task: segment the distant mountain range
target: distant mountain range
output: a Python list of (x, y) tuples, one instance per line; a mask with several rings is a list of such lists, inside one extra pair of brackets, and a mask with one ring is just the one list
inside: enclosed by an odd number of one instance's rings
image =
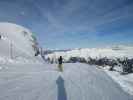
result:
[(128, 46), (120, 45), (118, 46), (109, 47), (103, 48), (84, 48), (65, 50), (55, 50), (55, 51), (53, 50), (46, 55), (45, 56), (46, 60), (48, 58), (56, 60), (59, 56), (63, 56), (64, 60), (66, 60), (66, 61), (72, 57), (81, 57), (86, 59), (86, 61), (89, 57), (94, 58), (102, 58), (106, 57), (110, 59), (121, 58), (127, 57), (128, 58), (133, 58), (133, 46)]

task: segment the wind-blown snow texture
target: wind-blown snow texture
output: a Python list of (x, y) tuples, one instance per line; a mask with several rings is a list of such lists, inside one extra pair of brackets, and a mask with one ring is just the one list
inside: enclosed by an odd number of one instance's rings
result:
[(89, 66), (85, 64), (75, 63), (77, 64), (64, 64), (64, 70), (62, 73), (58, 71), (57, 70), (57, 65), (45, 64), (27, 64), (3, 65), (4, 70), (3, 68), (0, 72), (0, 100), (133, 100), (133, 97), (128, 94), (121, 89), (118, 84), (116, 84), (110, 77), (109, 78), (105, 72), (98, 69), (94, 66)]

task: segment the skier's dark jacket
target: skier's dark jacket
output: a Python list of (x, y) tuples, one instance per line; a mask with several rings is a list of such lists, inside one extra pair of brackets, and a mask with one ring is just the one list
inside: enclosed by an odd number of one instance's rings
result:
[(62, 59), (63, 61), (62, 56), (60, 56), (58, 60), (59, 64), (62, 64), (63, 63)]

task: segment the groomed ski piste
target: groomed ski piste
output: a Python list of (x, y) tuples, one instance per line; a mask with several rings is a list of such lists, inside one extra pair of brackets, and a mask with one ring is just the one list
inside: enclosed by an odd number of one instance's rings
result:
[[(77, 57), (82, 58), (86, 61), (90, 61), (89, 60), (88, 58), (97, 59), (107, 58), (111, 60), (121, 59), (121, 60), (126, 58), (131, 59), (133, 58), (133, 46), (117, 45), (117, 46), (101, 48), (86, 48), (74, 49), (70, 50), (72, 49), (66, 51), (57, 50), (56, 51), (45, 56), (47, 60), (48, 57), (50, 61), (58, 62), (57, 61), (57, 60), (59, 56), (63, 56), (64, 60), (64, 62), (69, 62), (70, 58), (72, 57), (79, 58)], [(117, 65), (114, 67), (114, 71), (109, 71), (110, 66), (98, 66), (100, 67), (96, 66), (99, 68), (102, 70), (103, 70), (116, 82), (121, 86), (124, 91), (132, 95), (133, 95), (133, 73), (128, 74), (124, 75), (120, 74), (122, 73), (122, 67), (121, 65)]]
[(85, 64), (76, 63), (76, 64), (63, 64), (64, 70), (63, 72), (59, 72), (57, 68), (57, 65), (53, 64), (21, 64), (3, 65), (3, 68), (0, 73), (0, 100), (132, 100), (133, 96), (130, 95), (123, 91), (120, 86), (116, 83), (104, 72), (98, 69), (94, 66), (89, 66)]
[[(102, 70), (98, 68), (95, 66), (91, 66), (86, 64), (76, 63), (69, 63), (63, 64), (63, 73), (58, 70), (57, 64), (49, 64), (44, 62), (41, 58), (42, 57), (34, 57), (34, 55), (35, 51), (32, 49), (31, 44), (34, 44), (28, 39), (32, 40), (30, 31), (24, 28), (14, 24), (6, 23), (0, 23), (0, 34), (2, 35), (2, 39), (0, 41), (0, 100), (133, 100), (133, 96), (129, 94), (122, 89), (119, 84), (114, 81), (111, 77)], [(19, 35), (25, 31), (28, 33), (25, 40), (25, 36), (21, 35)], [(12, 42), (13, 47), (11, 49), (10, 44)], [(18, 39), (19, 37), (19, 42), (14, 39)], [(17, 34), (17, 36), (15, 35), (12, 34)], [(9, 53), (13, 53), (12, 55)], [(9, 51), (12, 50), (12, 52)]]

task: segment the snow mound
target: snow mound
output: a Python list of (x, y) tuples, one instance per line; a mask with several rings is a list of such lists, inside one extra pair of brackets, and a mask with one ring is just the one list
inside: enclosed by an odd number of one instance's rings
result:
[[(116, 82), (121, 86), (124, 91), (132, 95), (133, 95), (133, 74), (122, 75), (118, 72), (105, 70), (106, 73)], [(118, 68), (117, 66), (116, 68)]]
[(5, 22), (7, 23), (2, 22), (1, 24), (0, 22), (0, 34), (1, 38), (0, 41), (0, 57), (5, 60), (0, 60), (3, 62), (7, 60), (8, 59), (29, 59), (33, 58), (35, 54), (38, 47), (38, 44), (35, 37), (32, 32), (29, 32), (31, 31), (21, 26), (15, 24), (9, 23)]

